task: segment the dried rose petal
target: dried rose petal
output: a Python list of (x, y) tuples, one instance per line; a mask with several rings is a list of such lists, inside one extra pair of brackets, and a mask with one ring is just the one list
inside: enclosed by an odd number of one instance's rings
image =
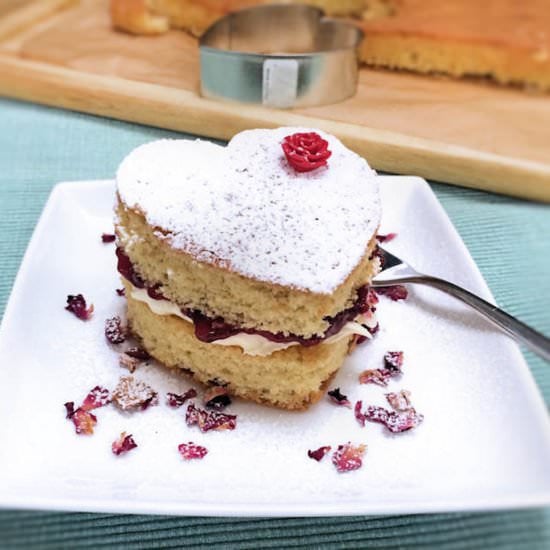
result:
[(121, 288), (119, 288), (115, 289), (117, 295), (122, 297), (125, 296), (125, 288), (123, 287)]
[(186, 413), (186, 422), (188, 426), (197, 425), (202, 432), (206, 432), (212, 430), (219, 431), (228, 430), (232, 430), (236, 428), (237, 420), (237, 416), (212, 411), (208, 411), (198, 408), (193, 404), (189, 404)]
[(201, 459), (209, 452), (204, 446), (197, 445), (192, 442), (178, 444), (178, 450), (181, 455), (183, 459), (187, 460), (196, 459)]
[(411, 392), (406, 390), (402, 390), (396, 393), (392, 392), (385, 395), (388, 402), (393, 409), (399, 412), (403, 412), (413, 408), (410, 398)]
[(372, 383), (383, 387), (387, 386), (388, 382), (392, 377), (396, 376), (396, 371), (391, 371), (387, 369), (368, 369), (360, 373), (359, 378), (360, 384), (367, 384)]
[(75, 410), (74, 407), (74, 402), (66, 402), (64, 405), (64, 406), (66, 410), (66, 418), (69, 419), (73, 416)]
[(166, 397), (167, 399), (167, 403), (170, 407), (177, 408), (181, 407), (188, 400), (197, 396), (197, 392), (193, 387), (188, 390), (183, 394), (167, 393)]
[(384, 365), (387, 370), (393, 371), (400, 372), (403, 365), (404, 356), (404, 352), (400, 351), (388, 351), (384, 356)]
[(408, 292), (406, 287), (402, 285), (395, 285), (389, 286), (376, 287), (376, 292), (380, 295), (385, 295), (394, 301), (403, 300), (408, 297)]
[(82, 294), (75, 295), (67, 295), (67, 306), (64, 308), (68, 311), (72, 313), (77, 317), (82, 320), (89, 320), (93, 314), (94, 308), (93, 304), (87, 307), (86, 301)]
[(223, 386), (212, 386), (206, 390), (203, 397), (203, 401), (206, 407), (212, 409), (218, 410), (222, 410), (226, 407), (231, 404), (231, 399), (228, 392), (227, 388)]
[(112, 399), (116, 406), (125, 411), (130, 410), (144, 410), (150, 406), (158, 404), (158, 396), (157, 392), (144, 382), (137, 380), (132, 376), (126, 376), (120, 378), (118, 383), (112, 395)]
[(380, 330), (380, 326), (378, 322), (374, 327), (368, 327), (367, 325), (367, 329), (370, 333), (370, 334), (374, 336)]
[(327, 392), (327, 394), (332, 402), (337, 405), (346, 407), (351, 408), (351, 404), (347, 396), (342, 394), (339, 387)]
[(97, 423), (97, 417), (92, 413), (81, 408), (77, 408), (69, 417), (72, 421), (75, 427), (76, 434), (87, 435), (92, 435), (94, 431), (94, 428)]
[(68, 402), (64, 404), (66, 411), (66, 418), (71, 420), (75, 426), (75, 430), (77, 434), (92, 435), (97, 421), (96, 416), (88, 411), (102, 407), (110, 403), (110, 396), (108, 390), (100, 386), (96, 386), (88, 393), (81, 406), (75, 409), (74, 402)]
[(384, 356), (384, 368), (380, 369), (368, 369), (360, 373), (359, 378), (359, 382), (362, 384), (367, 384), (372, 383), (381, 386), (387, 386), (390, 379), (399, 375), (402, 373), (401, 368), (403, 364), (404, 353), (401, 351), (389, 351)]
[(119, 344), (124, 342), (126, 338), (126, 328), (122, 324), (121, 320), (119, 316), (115, 316), (105, 320), (105, 327), (104, 331), (107, 339), (111, 344)]
[(381, 243), (388, 242), (394, 239), (397, 235), (397, 233), (392, 232), (385, 235), (381, 234), (376, 235), (376, 237), (377, 241)]
[(82, 403), (81, 408), (88, 411), (104, 406), (110, 403), (111, 401), (109, 390), (100, 386), (96, 386), (90, 391)]
[(126, 354), (131, 357), (137, 359), (141, 361), (146, 361), (150, 359), (151, 359), (151, 357), (149, 353), (144, 349), (136, 346), (128, 348), (125, 352)]
[(365, 414), (362, 413), (362, 401), (360, 400), (356, 402), (354, 409), (354, 413), (355, 417), (361, 426), (361, 427), (365, 427), (366, 418)]
[(331, 450), (331, 446), (322, 446), (315, 450), (308, 450), (308, 457), (313, 459), (317, 461), (321, 461), (327, 453)]
[(128, 370), (132, 373), (134, 373), (140, 362), (139, 360), (131, 356), (126, 353), (121, 353), (119, 356), (119, 366)]
[(362, 465), (362, 458), (366, 450), (367, 446), (363, 444), (357, 445), (353, 445), (349, 442), (343, 445), (339, 445), (337, 449), (332, 456), (332, 462), (340, 473), (359, 469)]
[(126, 432), (122, 432), (118, 440), (114, 441), (112, 444), (112, 452), (118, 456), (122, 454), (130, 451), (138, 446), (134, 440), (132, 434), (127, 435)]
[(393, 433), (399, 433), (407, 431), (414, 428), (420, 424), (424, 419), (423, 415), (416, 413), (415, 409), (411, 408), (403, 412), (390, 411), (382, 407), (374, 406), (368, 406), (365, 412), (359, 414), (362, 414), (366, 420), (383, 424)]
[(110, 243), (115, 241), (116, 237), (114, 234), (103, 233), (101, 237), (102, 242), (105, 243)]

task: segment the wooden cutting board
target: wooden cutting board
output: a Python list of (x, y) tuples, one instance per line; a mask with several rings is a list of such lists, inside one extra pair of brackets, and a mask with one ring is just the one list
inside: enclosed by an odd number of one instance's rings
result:
[(246, 128), (297, 125), (321, 128), (338, 136), (350, 147), (366, 157), (374, 168), (397, 173), (418, 175), (430, 179), (550, 202), (550, 96), (503, 88), (486, 83), (362, 69), (356, 97), (335, 105), (286, 111), (215, 102), (198, 96), (199, 71), (197, 41), (179, 30), (157, 37), (135, 37), (114, 31), (110, 25), (107, 0), (27, 0), (14, 7), (14, 0), (0, 0), (0, 94), (51, 105), (202, 135), (225, 139)]

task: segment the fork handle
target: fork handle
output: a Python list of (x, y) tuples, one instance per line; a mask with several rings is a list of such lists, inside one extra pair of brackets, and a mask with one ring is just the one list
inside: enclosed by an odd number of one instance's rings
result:
[(424, 275), (397, 278), (390, 281), (373, 281), (373, 287), (380, 286), (392, 286), (397, 284), (410, 283), (424, 284), (438, 289), (449, 294), (471, 306), (489, 320), (514, 339), (524, 344), (534, 352), (550, 362), (550, 339), (504, 311), (463, 288), (455, 284), (436, 277)]

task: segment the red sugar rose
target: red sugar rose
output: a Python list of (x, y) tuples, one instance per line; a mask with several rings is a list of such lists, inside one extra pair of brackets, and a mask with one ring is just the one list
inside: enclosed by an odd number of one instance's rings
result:
[(284, 152), (287, 160), (294, 170), (298, 172), (308, 172), (327, 165), (327, 159), (333, 154), (328, 149), (328, 142), (315, 132), (309, 132), (307, 133), (296, 133), (285, 137), (282, 146)]

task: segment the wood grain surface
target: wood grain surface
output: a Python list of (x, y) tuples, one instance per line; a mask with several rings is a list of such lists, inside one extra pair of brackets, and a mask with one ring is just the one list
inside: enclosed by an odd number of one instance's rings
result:
[(550, 96), (503, 88), (482, 82), (461, 82), (443, 78), (361, 69), (357, 96), (339, 104), (291, 111), (275, 111), (262, 108), (212, 102), (198, 97), (199, 70), (196, 40), (182, 32), (174, 31), (160, 37), (137, 37), (115, 32), (110, 25), (107, 0), (83, 0), (77, 4), (4, 41), (0, 46), (0, 93), (34, 101), (225, 139), (243, 128), (295, 124), (318, 127), (331, 131), (367, 158), (375, 168), (400, 173), (410, 173), (433, 179), (541, 200), (550, 201)]

